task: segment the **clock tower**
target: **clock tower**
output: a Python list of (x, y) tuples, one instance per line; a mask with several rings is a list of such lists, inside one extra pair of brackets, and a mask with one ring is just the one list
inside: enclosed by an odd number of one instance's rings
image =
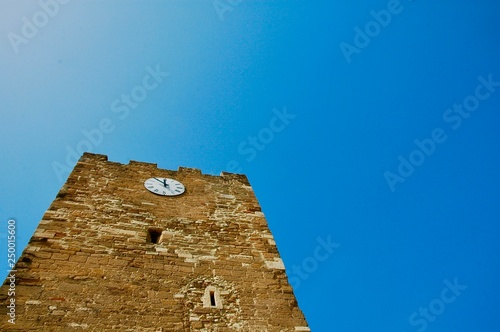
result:
[[(128, 165), (108, 161), (106, 156), (86, 153), (80, 159), (64, 185), (44, 215), (30, 241), (15, 265), (15, 296), (8, 295), (10, 281), (6, 280), (0, 290), (0, 331), (207, 331), (310, 331), (289, 283), (274, 240), (248, 179), (243, 175), (223, 173), (219, 176), (202, 174), (198, 169), (180, 167), (177, 171), (160, 169), (154, 164), (131, 161)], [(9, 303), (15, 298), (15, 324), (9, 321)]]

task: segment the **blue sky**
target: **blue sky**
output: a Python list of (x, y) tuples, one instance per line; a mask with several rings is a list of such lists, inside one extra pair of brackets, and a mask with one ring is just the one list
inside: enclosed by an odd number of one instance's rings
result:
[(499, 236), (500, 68), (500, 5), (495, 1), (432, 2), (424, 0), (298, 1), (62, 1), (28, 1), (0, 0), (0, 154), (0, 258), (0, 275), (7, 275), (7, 220), (16, 219), (19, 255), (75, 163), (70, 151), (86, 150), (107, 155), (111, 161), (125, 163), (134, 160), (157, 163), (161, 168), (196, 167), (209, 174), (238, 170), (249, 177), (273, 232), (300, 305), (313, 331), (357, 332), (362, 331), (499, 331), (500, 319), (496, 310), (500, 296)]

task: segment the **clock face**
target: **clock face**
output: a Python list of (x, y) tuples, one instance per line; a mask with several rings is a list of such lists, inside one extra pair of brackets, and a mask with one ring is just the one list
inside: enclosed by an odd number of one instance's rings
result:
[(147, 179), (144, 183), (145, 188), (151, 192), (158, 195), (167, 196), (175, 196), (180, 195), (185, 192), (185, 188), (183, 184), (176, 180), (168, 178), (163, 178), (156, 177)]

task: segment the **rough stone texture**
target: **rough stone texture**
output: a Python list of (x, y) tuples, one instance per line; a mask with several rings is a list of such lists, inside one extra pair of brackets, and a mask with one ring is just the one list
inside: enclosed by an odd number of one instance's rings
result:
[[(16, 325), (7, 322), (7, 279), (0, 291), (0, 331), (71, 331), (76, 330), (101, 331), (310, 331), (287, 280), (282, 262), (258, 202), (246, 177), (242, 175), (223, 173), (219, 176), (203, 175), (198, 169), (180, 168), (176, 171), (158, 169), (156, 165), (132, 161), (127, 165), (107, 161), (107, 156), (85, 153), (77, 164), (45, 215), (16, 265)], [(143, 184), (149, 177), (165, 177), (177, 179), (186, 186), (186, 193), (176, 197), (157, 196), (146, 190)], [(149, 229), (161, 232), (159, 244), (150, 243)]]

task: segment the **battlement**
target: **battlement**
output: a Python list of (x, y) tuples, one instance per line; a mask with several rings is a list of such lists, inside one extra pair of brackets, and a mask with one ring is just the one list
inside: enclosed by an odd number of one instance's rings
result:
[[(211, 177), (217, 175), (203, 174), (201, 170), (197, 168), (179, 166), (177, 171), (169, 170), (158, 168), (157, 163), (151, 163), (132, 160), (129, 161), (129, 164), (123, 164), (115, 162), (111, 162), (108, 160), (108, 156), (101, 154), (97, 154), (88, 152), (84, 152), (80, 159), (77, 163), (88, 163), (93, 161), (106, 162), (124, 166), (129, 166), (139, 168), (154, 170), (156, 169), (161, 170), (182, 173), (189, 173)], [(249, 181), (246, 175), (242, 174), (233, 173), (222, 171), (218, 176), (223, 178), (237, 180), (249, 184)]]

